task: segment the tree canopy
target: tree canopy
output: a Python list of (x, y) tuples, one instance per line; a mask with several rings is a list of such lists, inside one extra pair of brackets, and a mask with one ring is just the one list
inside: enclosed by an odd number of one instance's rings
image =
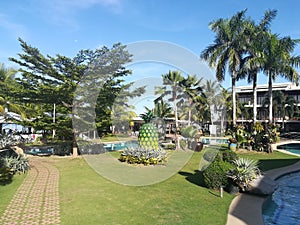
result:
[[(16, 101), (26, 106), (26, 110), (31, 112), (29, 120), (24, 121), (24, 125), (30, 126), (38, 130), (42, 130), (47, 134), (53, 129), (57, 130), (57, 137), (63, 139), (69, 139), (73, 137), (72, 118), (72, 113), (76, 88), (81, 85), (83, 78), (89, 77), (90, 84), (86, 90), (80, 94), (84, 95), (89, 99), (89, 93), (96, 93), (94, 110), (96, 114), (96, 126), (99, 133), (102, 134), (108, 130), (111, 123), (111, 115), (114, 102), (122, 92), (123, 98), (122, 104), (126, 104), (126, 98), (131, 97), (138, 96), (143, 93), (143, 87), (133, 91), (128, 91), (132, 83), (127, 84), (124, 78), (132, 73), (123, 66), (131, 60), (131, 56), (126, 49), (126, 46), (119, 43), (115, 44), (110, 48), (104, 47), (94, 50), (81, 50), (72, 58), (58, 54), (55, 56), (43, 55), (38, 48), (31, 46), (21, 39), (19, 39), (23, 52), (18, 54), (18, 58), (10, 58), (10, 60), (16, 63), (20, 66), (19, 75), (16, 79), (18, 86), (18, 90), (13, 94)], [(55, 123), (54, 120), (54, 107), (55, 109)], [(99, 76), (99, 70), (103, 71)]]

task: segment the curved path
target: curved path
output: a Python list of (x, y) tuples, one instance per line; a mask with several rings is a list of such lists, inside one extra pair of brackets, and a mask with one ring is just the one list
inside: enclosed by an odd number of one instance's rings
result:
[(27, 224), (34, 225), (32, 224), (41, 225), (50, 225), (48, 224), (56, 225), (60, 224), (59, 194), (58, 184), (59, 186), (59, 174), (58, 169), (42, 158), (31, 157), (30, 160), (31, 169), (4, 212), (0, 219), (0, 225), (13, 225), (18, 224), (23, 225)]

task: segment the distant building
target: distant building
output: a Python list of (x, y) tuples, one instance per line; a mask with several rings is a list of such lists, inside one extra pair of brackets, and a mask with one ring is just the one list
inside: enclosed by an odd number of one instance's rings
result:
[[(257, 110), (258, 114), (257, 117), (258, 121), (264, 122), (268, 122), (268, 107), (264, 103), (266, 97), (268, 93), (268, 85), (267, 84), (263, 85), (257, 85)], [(300, 86), (297, 86), (293, 83), (274, 83), (272, 91), (282, 91), (286, 95), (290, 96), (294, 98), (297, 105), (298, 109), (300, 108)], [(242, 103), (246, 107), (248, 107), (252, 112), (253, 104), (253, 85), (245, 86), (236, 87), (236, 90), (238, 102)], [(280, 114), (275, 111), (273, 115), (275, 123), (282, 123), (282, 120), (284, 119), (288, 129), (291, 131), (300, 131), (300, 118), (299, 114), (295, 113), (292, 119), (287, 117), (283, 119)], [(247, 122), (251, 122), (242, 116), (242, 118), (238, 118), (237, 121), (238, 123)]]

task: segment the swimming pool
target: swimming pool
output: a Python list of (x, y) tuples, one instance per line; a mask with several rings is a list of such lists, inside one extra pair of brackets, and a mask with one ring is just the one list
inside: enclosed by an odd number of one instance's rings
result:
[(263, 206), (263, 213), (264, 223), (267, 225), (273, 225), (278, 224), (282, 225), (299, 224), (300, 218), (299, 210), (300, 204), (300, 171), (298, 172), (292, 173), (283, 176), (278, 179), (277, 180), (279, 184), (278, 189), (274, 192), (272, 196), (270, 196)]
[(278, 145), (277, 148), (277, 149), (281, 149), (295, 154), (299, 154), (300, 156), (300, 143), (289, 143), (287, 144)]
[(228, 138), (201, 138), (201, 142), (204, 144), (228, 144), (229, 142)]
[(117, 151), (125, 149), (127, 147), (136, 147), (138, 146), (138, 142), (136, 141), (129, 141), (127, 142), (122, 142), (108, 143), (104, 143), (104, 147), (106, 151)]

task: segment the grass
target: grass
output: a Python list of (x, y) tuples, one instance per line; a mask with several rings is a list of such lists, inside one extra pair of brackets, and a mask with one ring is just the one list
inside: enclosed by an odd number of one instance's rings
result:
[[(201, 173), (198, 169), (203, 152), (196, 152), (192, 157), (188, 163), (176, 174), (163, 182), (148, 186), (136, 187), (122, 185), (109, 181), (98, 174), (90, 167), (87, 164), (83, 158), (59, 157), (48, 158), (49, 162), (54, 164), (60, 170), (60, 198), (61, 220), (61, 225), (92, 224), (120, 224), (124, 225), (129, 224), (167, 224), (189, 224), (222, 225), (226, 224), (228, 208), (234, 196), (224, 193), (224, 197), (220, 199), (218, 191), (210, 190), (203, 187)], [(299, 158), (278, 152), (271, 154), (251, 152), (239, 152), (239, 156), (257, 159), (260, 161), (261, 169), (266, 170), (296, 162)], [(23, 178), (22, 176), (16, 176), (12, 184), (5, 186), (0, 186), (0, 212), (3, 212), (9, 201), (21, 183)], [(111, 153), (116, 157), (116, 153)]]
[(125, 141), (136, 140), (136, 137), (132, 137), (128, 135), (122, 134), (118, 135), (114, 135), (101, 137), (101, 142), (110, 142), (121, 141)]
[(60, 171), (61, 181), (60, 189), (61, 213), (62, 224), (225, 224), (229, 205), (234, 196), (225, 194), (223, 199), (218, 196), (218, 192), (212, 191), (200, 186), (200, 175), (196, 171), (202, 154), (197, 152), (187, 165), (178, 173), (164, 182), (153, 185), (141, 187), (136, 187), (126, 186), (111, 182), (100, 176), (92, 169), (88, 166), (82, 158), (74, 159), (69, 158), (65, 159), (56, 159), (55, 162)]
[(14, 176), (13, 179), (12, 183), (2, 186), (0, 186), (0, 200), (1, 198), (0, 205), (0, 216), (2, 215), (10, 201), (17, 190), (22, 183), (26, 176), (26, 174), (22, 174), (18, 175), (18, 174)]
[(259, 168), (263, 171), (265, 171), (273, 169), (290, 165), (300, 160), (300, 157), (295, 156), (286, 154), (281, 152), (275, 151), (271, 154), (270, 154), (263, 152), (245, 151), (241, 151), (239, 154), (240, 157), (244, 157), (254, 159), (259, 161)]

